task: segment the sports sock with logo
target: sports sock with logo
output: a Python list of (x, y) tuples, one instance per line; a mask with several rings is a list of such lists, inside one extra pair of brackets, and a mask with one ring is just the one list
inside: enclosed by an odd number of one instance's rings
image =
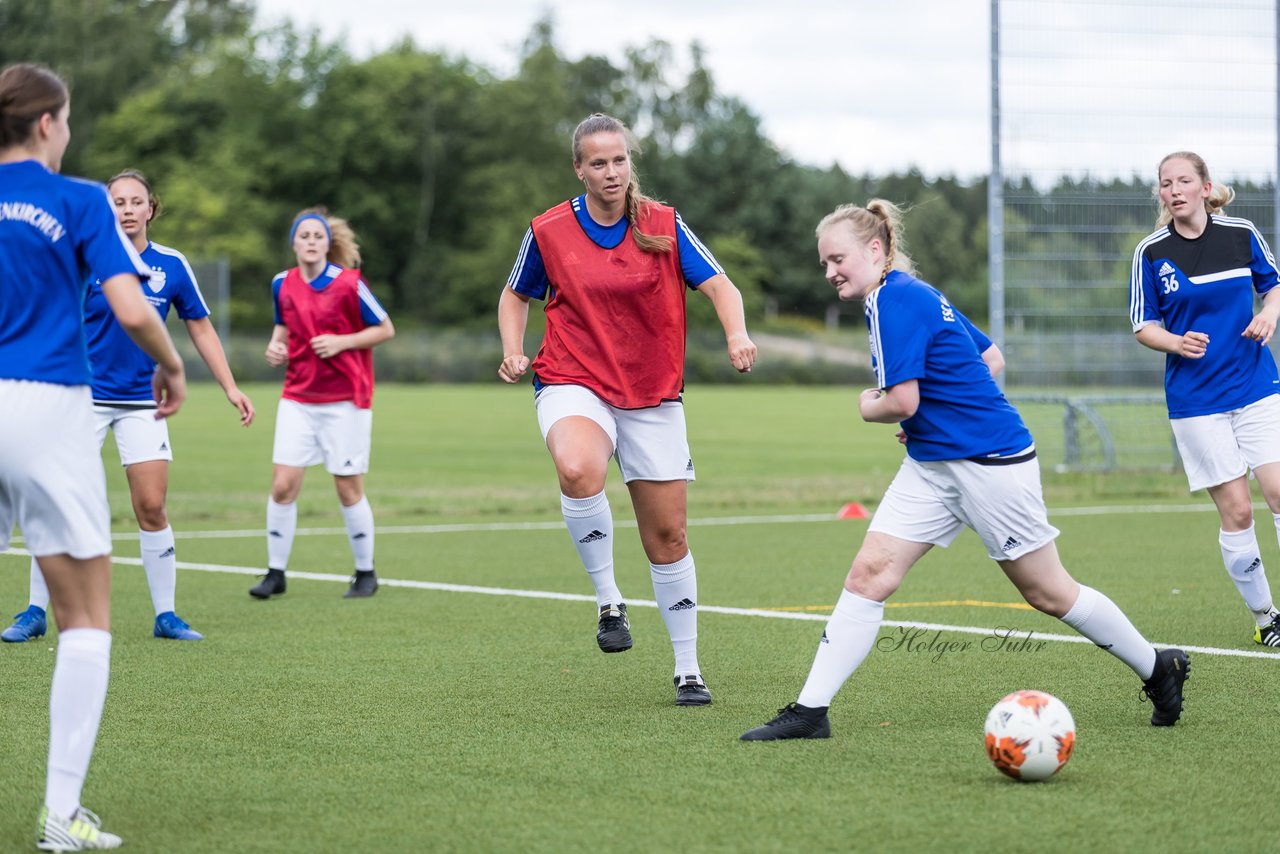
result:
[(141, 557), (156, 615), (174, 610), (176, 585), (176, 554), (174, 534), (170, 526), (158, 531), (139, 530)]
[(595, 588), (597, 607), (609, 604), (620, 604), (624, 601), (615, 581), (613, 558), (613, 520), (610, 505), (604, 490), (596, 495), (584, 498), (574, 498), (561, 494), (561, 505), (565, 523), (579, 557)]
[(694, 560), (690, 551), (680, 560), (670, 564), (650, 564), (655, 599), (670, 636), (675, 657), (675, 676), (700, 674), (697, 655), (697, 581)]
[(842, 589), (841, 595), (826, 626), (807, 679), (797, 701), (801, 705), (812, 708), (823, 708), (830, 705), (835, 695), (861, 664), (871, 649), (883, 619), (884, 604)]
[(91, 628), (75, 628), (60, 631), (50, 694), (50, 734), (45, 804), (55, 815), (70, 818), (80, 805), (80, 797), (98, 731), (108, 686), (111, 637), (109, 632)]
[(29, 587), (29, 603), (48, 612), (50, 601), (50, 594), (36, 558), (31, 557)]
[(288, 563), (297, 526), (297, 509), (296, 502), (285, 505), (279, 504), (269, 498), (267, 506), (267, 533), (268, 569), (286, 570)]
[(375, 532), (374, 519), (371, 507), (365, 495), (356, 504), (341, 507), (354, 560), (355, 570), (360, 571), (369, 571), (374, 569), (374, 536)]
[(1137, 630), (1118, 606), (1103, 593), (1081, 584), (1078, 597), (1069, 611), (1060, 619), (1101, 648), (1111, 653), (1131, 667), (1145, 681), (1151, 677), (1156, 659), (1155, 649)]

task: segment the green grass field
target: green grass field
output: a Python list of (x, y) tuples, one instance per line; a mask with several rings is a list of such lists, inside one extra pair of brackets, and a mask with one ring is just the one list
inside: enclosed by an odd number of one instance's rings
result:
[[(1053, 640), (1020, 652), (982, 649), (983, 630), (1002, 626), (1038, 636), (1072, 634), (1063, 624), (1026, 609), (972, 534), (925, 557), (890, 604), (882, 637), (898, 636), (897, 622), (936, 625), (927, 637), (971, 646), (953, 651), (874, 651), (833, 704), (831, 740), (747, 745), (736, 738), (795, 698), (866, 522), (833, 520), (848, 500), (873, 506), (902, 459), (891, 428), (860, 423), (853, 390), (813, 388), (694, 388), (685, 399), (698, 476), (690, 491), (690, 541), (700, 569), (700, 660), (716, 700), (710, 708), (674, 708), (670, 648), (653, 596), (625, 490), (614, 471), (608, 488), (618, 524), (617, 579), (632, 603), (634, 650), (606, 657), (596, 649), (590, 586), (561, 527), (554, 473), (537, 431), (529, 391), (494, 387), (388, 386), (378, 389), (369, 494), (378, 521), (377, 566), (386, 586), (370, 601), (341, 599), (351, 561), (330, 476), (314, 468), (304, 489), (288, 594), (266, 603), (246, 595), (265, 559), (262, 529), (277, 386), (252, 386), (260, 422), (244, 431), (214, 386), (199, 386), (171, 428), (176, 455), (168, 510), (179, 539), (178, 611), (208, 638), (196, 644), (156, 641), (125, 483), (108, 441), (107, 465), (117, 543), (111, 687), (84, 799), (133, 852), (575, 851), (602, 850), (776, 851), (877, 850), (1199, 851), (1262, 850), (1275, 845), (1274, 757), (1280, 752), (1280, 658), (1224, 655), (1253, 652), (1251, 621), (1220, 564), (1214, 515), (1178, 474), (1044, 476), (1063, 559), (1079, 579), (1109, 593), (1153, 642), (1196, 647), (1183, 720), (1173, 729), (1153, 729), (1130, 670), (1090, 645)], [(30, 850), (44, 782), (53, 637), (0, 648), (1, 851)], [(986, 710), (1006, 692), (1027, 687), (1051, 691), (1069, 704), (1078, 726), (1078, 749), (1067, 768), (1047, 784), (1020, 784), (1002, 777), (984, 758), (981, 734)], [(25, 605), (27, 557), (0, 555), (0, 609)], [(1264, 558), (1280, 568), (1275, 537), (1259, 522)]]

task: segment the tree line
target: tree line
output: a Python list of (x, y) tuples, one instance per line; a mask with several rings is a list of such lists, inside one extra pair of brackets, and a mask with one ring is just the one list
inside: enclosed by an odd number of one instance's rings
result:
[[(633, 127), (642, 146), (636, 165), (647, 194), (674, 203), (743, 291), (753, 320), (770, 313), (820, 318), (833, 300), (817, 263), (813, 227), (836, 204), (881, 196), (906, 206), (909, 249), (921, 273), (975, 319), (985, 317), (987, 294), (987, 182), (925, 176), (915, 170), (880, 177), (799, 163), (784, 155), (763, 133), (759, 117), (741, 100), (718, 92), (698, 43), (680, 49), (658, 39), (630, 47), (619, 64), (599, 56), (568, 58), (557, 47), (552, 19), (537, 22), (521, 46), (515, 71), (505, 77), (464, 57), (421, 50), (409, 38), (366, 59), (291, 24), (259, 27), (252, 0), (0, 0), (0, 62), (37, 61), (56, 69), (71, 83), (73, 138), (63, 170), (101, 180), (128, 166), (148, 173), (167, 211), (153, 226), (154, 237), (196, 259), (226, 257), (232, 266), (233, 323), (265, 326), (271, 322), (269, 281), (293, 260), (285, 236), (295, 211), (319, 203), (351, 222), (361, 240), (366, 278), (402, 324), (473, 327), (492, 324), (497, 297), (531, 217), (581, 190), (570, 167), (569, 136), (577, 122), (594, 111), (613, 113)], [(710, 311), (693, 312), (694, 323), (715, 324)]]

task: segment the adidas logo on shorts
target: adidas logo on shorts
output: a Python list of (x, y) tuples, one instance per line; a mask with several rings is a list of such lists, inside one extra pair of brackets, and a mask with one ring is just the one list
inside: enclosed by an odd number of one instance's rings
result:
[(669, 611), (688, 610), (696, 607), (696, 603), (687, 598), (684, 598), (679, 602), (668, 608)]
[(1022, 546), (1022, 543), (1017, 538), (1010, 536), (1005, 542), (1001, 548), (1001, 551), (1007, 553)]
[(586, 543), (604, 539), (608, 536), (599, 530), (594, 530), (582, 538), (577, 541), (580, 543)]

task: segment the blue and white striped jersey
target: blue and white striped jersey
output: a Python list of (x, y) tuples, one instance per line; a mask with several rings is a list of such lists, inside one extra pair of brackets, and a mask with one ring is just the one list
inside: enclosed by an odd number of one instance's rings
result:
[[(116, 320), (102, 291), (100, 281), (95, 278), (89, 283), (84, 305), (84, 318), (92, 380), (92, 395), (95, 402), (103, 404), (154, 404), (151, 382), (157, 364), (132, 341)], [(140, 254), (151, 275), (142, 285), (143, 295), (163, 319), (167, 319), (171, 305), (182, 320), (194, 320), (208, 317), (209, 311), (187, 259), (178, 250), (150, 242)]]
[(1200, 237), (1189, 239), (1178, 234), (1171, 224), (1151, 234), (1138, 244), (1133, 257), (1130, 294), (1130, 318), (1134, 332), (1151, 323), (1161, 322), (1167, 331), (1179, 335), (1192, 331), (1208, 334), (1210, 342), (1204, 356), (1194, 360), (1167, 353), (1165, 379), (1166, 402), (1171, 419), (1233, 411), (1280, 391), (1276, 364), (1268, 348), (1241, 335), (1255, 314), (1254, 294), (1265, 295), (1278, 283), (1275, 259), (1264, 238), (1250, 220), (1213, 214)]
[(0, 164), (0, 378), (37, 381), (65, 385), (88, 385), (91, 378), (84, 328), (83, 305), (87, 277), (105, 280), (126, 272), (147, 279), (148, 269), (118, 225), (116, 214), (103, 185), (55, 174), (34, 160)]
[[(545, 299), (552, 285), (548, 279), (539, 247), (531, 228), (526, 231), (515, 263), (507, 282), (508, 286), (521, 295), (540, 300)], [(688, 286), (695, 289), (713, 276), (725, 272), (711, 253), (676, 212), (677, 250), (683, 275)], [(572, 206), (577, 220), (593, 242), (605, 249), (611, 249), (619, 245), (627, 235), (630, 224), (625, 217), (610, 226), (602, 226), (594, 221), (587, 210), (584, 194), (572, 200)]]
[(1034, 441), (1016, 409), (1007, 401), (980, 355), (992, 342), (947, 301), (944, 295), (931, 285), (899, 271), (891, 271), (883, 284), (867, 295), (865, 306), (876, 385), (883, 390), (914, 378), (919, 386), (919, 407), (914, 415), (900, 423), (907, 436), (907, 454), (918, 461), (981, 459), (1013, 455), (1028, 449)]

